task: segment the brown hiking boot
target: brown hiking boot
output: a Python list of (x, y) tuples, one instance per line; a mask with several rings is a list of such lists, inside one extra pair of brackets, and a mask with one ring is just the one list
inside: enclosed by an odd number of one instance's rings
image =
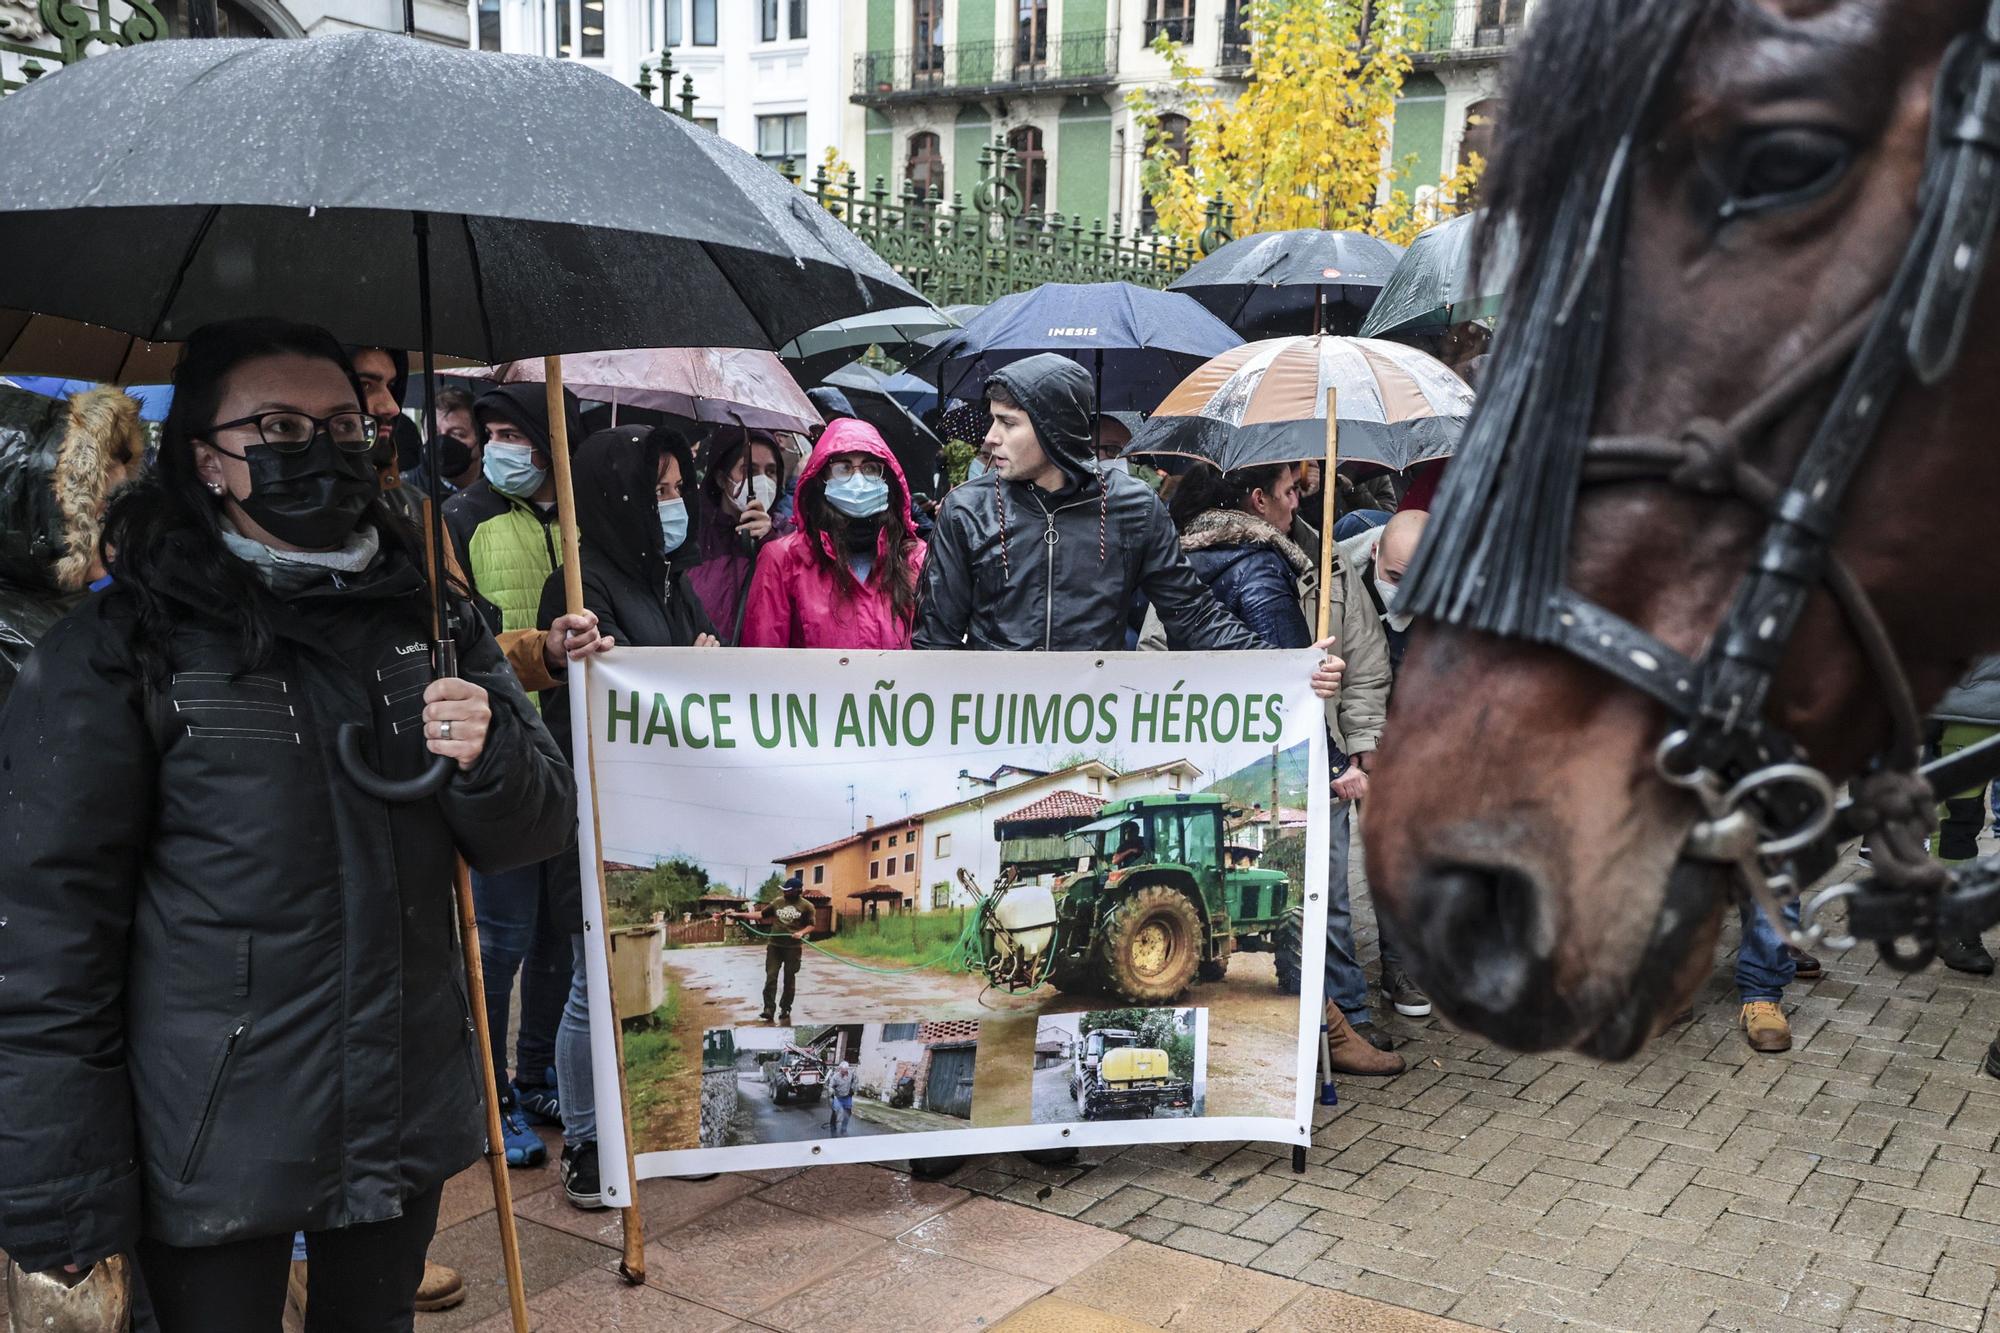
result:
[(452, 1309), (465, 1301), (467, 1293), (459, 1274), (454, 1269), (426, 1260), (422, 1279), (416, 1293), (414, 1308), (419, 1311), (431, 1312)]
[(1406, 1063), (1399, 1055), (1379, 1050), (1356, 1031), (1337, 1007), (1329, 1005), (1326, 1015), (1330, 1073), (1372, 1077), (1392, 1076), (1406, 1071)]
[(1752, 1049), (1762, 1053), (1780, 1053), (1790, 1050), (1792, 1043), (1791, 1028), (1779, 1004), (1771, 1001), (1756, 1001), (1742, 1005), (1740, 1016), (1740, 1024)]

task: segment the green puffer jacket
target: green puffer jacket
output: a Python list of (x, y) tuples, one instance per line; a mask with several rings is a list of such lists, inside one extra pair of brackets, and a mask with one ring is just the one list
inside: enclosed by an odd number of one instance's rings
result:
[(483, 478), (446, 502), (445, 518), (465, 574), (492, 633), (542, 628), (538, 620), (543, 587), (552, 571), (560, 565), (559, 539), (553, 507), (544, 515), (537, 506), (496, 492)]

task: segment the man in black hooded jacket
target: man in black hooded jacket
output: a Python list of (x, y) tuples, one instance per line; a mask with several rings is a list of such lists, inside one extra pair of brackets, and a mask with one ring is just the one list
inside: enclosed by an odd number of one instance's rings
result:
[(1050, 352), (1012, 363), (988, 379), (985, 391), (992, 417), (993, 471), (957, 487), (940, 506), (926, 561), (914, 647), (1014, 651), (1117, 651), (1126, 648), (1126, 619), (1136, 591), (1143, 591), (1177, 642), (1191, 649), (1255, 649), (1267, 646), (1215, 601), (1186, 562), (1170, 514), (1148, 487), (1126, 474), (1097, 468), (1094, 452), (1095, 397), (1090, 374), (1075, 362)]

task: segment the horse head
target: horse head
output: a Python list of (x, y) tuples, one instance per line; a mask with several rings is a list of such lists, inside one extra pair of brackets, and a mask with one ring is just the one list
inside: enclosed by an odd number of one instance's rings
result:
[[(1576, 626), (1544, 592), (1559, 586), (1705, 669), (1767, 548), (1774, 517), (1727, 481), (1746, 470), (1786, 488), (1839, 403), (1880, 417), (1820, 534), (1876, 611), (1917, 706), (1929, 706), (1977, 656), (2000, 647), (2000, 569), (1980, 513), (2000, 488), (2000, 328), (1989, 320), (2000, 265), (1949, 242), (1929, 262), (1975, 271), (1974, 315), (1948, 374), (1900, 374), (1884, 404), (1842, 382), (1871, 351), (1860, 337), (1918, 251), (1944, 122), (1961, 123), (1959, 106), (1938, 110), (1942, 72), (2000, 54), (1979, 39), (1989, 0), (1579, 0), (1547, 8), (1522, 49), (1488, 194), (1489, 218), (1512, 218), (1523, 246), (1475, 421), (1405, 590), (1424, 617), (1403, 665), (1364, 823), (1370, 881), (1418, 976), (1448, 1016), (1506, 1045), (1627, 1057), (1686, 1002), (1706, 976), (1736, 872), (1690, 854), (1690, 836), (1710, 813), (1663, 773), (1659, 749), (1681, 712), (1561, 642)], [(1835, 781), (1855, 776), (1896, 741), (1887, 686), (1844, 608), (1819, 589), (1791, 624), (1751, 626), (1775, 642), (1761, 720)], [(1675, 476), (1592, 471), (1586, 441), (1613, 437), (1695, 442)], [(1717, 426), (1793, 383), (1740, 439)], [(1506, 600), (1510, 586), (1538, 589), (1530, 603)]]

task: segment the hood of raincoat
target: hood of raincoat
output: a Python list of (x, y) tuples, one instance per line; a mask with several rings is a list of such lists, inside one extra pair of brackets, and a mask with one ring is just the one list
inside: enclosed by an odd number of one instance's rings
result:
[[(495, 418), (507, 420), (523, 431), (540, 451), (546, 454), (551, 450), (551, 436), (546, 404), (546, 388), (543, 384), (522, 382), (493, 386), (477, 397), (474, 404), (474, 419), (483, 429)], [(564, 397), (568, 439), (573, 443), (581, 437), (580, 406), (576, 396), (565, 388)]]
[(117, 472), (138, 462), (146, 446), (138, 403), (117, 389), (95, 389), (66, 401), (0, 386), (0, 583), (51, 593), (75, 594), (84, 591), (101, 536), (103, 508)]
[[(645, 426), (621, 426), (593, 433), (577, 447), (572, 460), (577, 524), (588, 564), (599, 561), (657, 591), (665, 585), (669, 571), (682, 571), (701, 561), (699, 533), (701, 507), (692, 496), (693, 465), (690, 447), (675, 434)], [(665, 550), (655, 493), (661, 454), (670, 453), (679, 461), (689, 524), (688, 535), (670, 559)]]
[(1055, 353), (1043, 353), (1008, 364), (984, 381), (988, 390), (997, 386), (1025, 412), (1045, 452), (1074, 485), (1084, 486), (1098, 478), (1093, 445), (1095, 394), (1091, 374), (1076, 362)]
[[(894, 516), (909, 536), (916, 536), (907, 482), (894, 454), (874, 426), (858, 418), (838, 418), (828, 424), (799, 475), (795, 522), (828, 557), (838, 563), (843, 554), (834, 548), (831, 535), (816, 522), (824, 472), (831, 458), (842, 453), (862, 452), (881, 461), (892, 491), (886, 516)], [(878, 538), (878, 555), (882, 544)]]

